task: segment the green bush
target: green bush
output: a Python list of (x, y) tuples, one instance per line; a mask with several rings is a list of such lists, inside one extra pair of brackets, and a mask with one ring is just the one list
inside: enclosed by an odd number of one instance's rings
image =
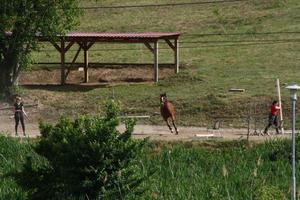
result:
[(63, 116), (56, 125), (41, 123), (40, 128), (42, 137), (36, 146), (35, 151), (40, 155), (46, 158), (47, 162), (37, 163), (29, 157), (24, 167), (24, 171), (18, 175), (18, 179), (20, 184), (29, 191), (29, 195), (31, 199), (122, 199), (131, 195), (139, 194), (142, 190), (140, 184), (145, 177), (139, 173), (141, 171), (137, 161), (138, 156), (146, 141), (137, 141), (130, 139), (136, 121), (130, 120), (125, 122), (126, 128), (125, 132), (121, 133), (117, 130), (119, 107), (115, 102), (109, 102), (106, 106), (106, 116), (103, 118), (99, 117), (83, 116), (73, 121)]
[(260, 187), (256, 193), (254, 199), (257, 200), (282, 200), (286, 199), (284, 195), (280, 190), (279, 188), (275, 186), (266, 185), (261, 187)]
[(33, 153), (31, 147), (26, 143), (22, 143), (10, 137), (5, 136), (0, 133), (0, 200), (16, 199), (17, 200), (26, 199), (27, 197), (26, 191), (22, 190), (22, 188), (18, 186), (14, 179), (11, 175), (21, 170), (22, 166), (26, 160), (26, 155), (29, 153)]

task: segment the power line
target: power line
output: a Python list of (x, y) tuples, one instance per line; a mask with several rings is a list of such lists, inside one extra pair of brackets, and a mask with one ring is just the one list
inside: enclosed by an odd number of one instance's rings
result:
[[(181, 46), (180, 49), (195, 49), (215, 47), (231, 47), (248, 46), (265, 45), (269, 45), (285, 43), (291, 43), (300, 42), (300, 39), (296, 39), (298, 40), (283, 40), (271, 41), (258, 42), (260, 41), (249, 43), (244, 43), (236, 44), (238, 43), (232, 44), (217, 44), (209, 45), (191, 46)], [(146, 50), (148, 49), (129, 48), (118, 48), (114, 49), (110, 48), (111, 49), (92, 49), (88, 51), (96, 51), (94, 52), (101, 51), (135, 51)], [(55, 49), (51, 50), (51, 49), (49, 50), (39, 50), (42, 52), (52, 52), (56, 51)], [(159, 48), (159, 50), (170, 50), (170, 48)], [(76, 50), (68, 50), (71, 51), (78, 51)]]
[(182, 41), (178, 42), (183, 44), (186, 43), (186, 44), (191, 43), (191, 44), (196, 43), (204, 44), (211, 43), (246, 43), (261, 42), (259, 43), (268, 42), (300, 42), (300, 38), (295, 38), (293, 39), (272, 39), (256, 40), (238, 40), (234, 41), (232, 40), (219, 40), (211, 41), (213, 40), (207, 41), (188, 41), (186, 42)]
[(110, 6), (95, 6), (79, 7), (79, 9), (89, 10), (94, 9), (119, 9), (128, 8), (132, 8), (157, 7), (165, 7), (178, 6), (182, 6), (199, 5), (207, 4), (224, 3), (228, 3), (241, 2), (245, 2), (245, 0), (224, 0), (220, 1), (212, 1), (196, 2), (178, 3), (157, 4), (153, 4), (137, 5), (128, 5)]
[[(253, 43), (249, 43), (233, 44), (229, 44), (213, 45), (196, 46), (195, 47), (191, 46), (192, 47), (179, 47), (184, 49), (186, 48), (190, 49), (195, 48), (200, 48), (217, 47), (231, 47), (248, 46), (265, 45), (271, 45), (283, 43), (293, 43), (296, 41), (280, 41), (276, 42), (265, 42)], [(299, 40), (298, 42), (300, 42)]]
[(211, 33), (195, 34), (182, 34), (182, 36), (221, 36), (225, 35), (223, 36), (238, 35), (270, 35), (287, 34), (300, 34), (300, 31), (279, 31), (277, 32), (257, 32), (241, 33)]

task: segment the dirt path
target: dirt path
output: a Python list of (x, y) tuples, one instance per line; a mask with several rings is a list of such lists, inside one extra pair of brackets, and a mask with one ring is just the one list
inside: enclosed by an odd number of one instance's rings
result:
[[(202, 127), (179, 127), (179, 135), (171, 134), (167, 126), (145, 125), (139, 124), (135, 126), (133, 134), (134, 138), (142, 138), (149, 137), (154, 140), (164, 140), (168, 141), (177, 140), (183, 141), (200, 140), (211, 138), (217, 138), (223, 140), (230, 140), (243, 139), (247, 138), (247, 129), (227, 129), (213, 130)], [(91, 69), (92, 71), (90, 81), (95, 83), (99, 83), (115, 81), (130, 81), (138, 82), (151, 81), (152, 79), (151, 73), (152, 67), (150, 66), (146, 67), (142, 67), (127, 66), (125, 71), (119, 68), (111, 68)], [(20, 75), (20, 83), (25, 84), (40, 84), (38, 83), (48, 84), (59, 83), (60, 77), (60, 70), (51, 70), (47, 69), (47, 70), (34, 71), (29, 73), (25, 72)], [(0, 128), (0, 132), (4, 132), (5, 134), (14, 136), (14, 119), (9, 117), (12, 113), (12, 109), (2, 109), (10, 106), (6, 103), (0, 102)], [(38, 120), (40, 111), (36, 107), (30, 108), (26, 107), (26, 111), (28, 111), (30, 118), (26, 120), (26, 131), (30, 138), (39, 136)], [(72, 83), (80, 84), (82, 77), (82, 72), (74, 70), (70, 73), (68, 80)], [(173, 69), (171, 67), (160, 68), (160, 77), (163, 78), (173, 74)], [(288, 137), (290, 134), (283, 135), (269, 136), (250, 136), (250, 140), (263, 140), (275, 137)], [(125, 129), (124, 124), (118, 127), (121, 132)], [(38, 102), (27, 102), (27, 104), (35, 104)], [(103, 80), (104, 76), (108, 79)], [(120, 78), (125, 76), (124, 80)], [(50, 82), (45, 82), (46, 79)]]
[[(210, 139), (214, 138), (220, 140), (230, 140), (247, 139), (247, 129), (224, 129), (214, 130), (201, 127), (179, 127), (179, 134), (177, 135), (170, 133), (167, 126), (147, 125), (138, 124), (135, 127), (133, 134), (133, 138), (142, 138), (149, 137), (153, 140), (157, 140), (174, 141), (172, 140), (189, 141)], [(3, 132), (8, 135), (14, 136), (14, 120), (7, 117), (0, 117), (0, 132)], [(29, 119), (26, 124), (26, 131), (29, 137), (35, 137), (39, 136), (39, 130), (37, 121), (34, 123)], [(289, 131), (285, 131), (288, 132), (284, 135), (259, 136), (250, 136), (249, 140), (264, 140), (276, 137), (290, 137)], [(121, 124), (118, 128), (121, 132), (125, 130), (125, 126)], [(19, 127), (19, 131), (21, 134), (21, 127)]]

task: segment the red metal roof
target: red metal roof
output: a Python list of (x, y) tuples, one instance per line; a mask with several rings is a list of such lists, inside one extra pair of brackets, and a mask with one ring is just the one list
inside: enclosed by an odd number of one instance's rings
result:
[[(63, 37), (65, 41), (84, 41), (105, 42), (139, 42), (152, 41), (156, 41), (159, 39), (177, 39), (180, 35), (180, 33), (174, 32), (155, 32), (133, 33), (123, 33), (101, 32), (71, 32), (69, 33), (68, 33), (64, 36), (58, 35), (57, 38)], [(37, 36), (40, 41), (49, 41), (49, 38), (46, 36), (41, 36), (40, 34), (36, 34), (36, 38)], [(7, 36), (11, 36), (13, 32), (5, 32), (6, 37)]]
[(122, 33), (96, 32), (72, 32), (67, 34), (66, 33), (66, 37), (89, 37), (106, 39), (111, 38), (130, 39), (142, 39), (147, 38), (156, 39), (168, 37), (177, 37), (181, 34), (177, 33), (173, 33), (155, 32), (135, 33)]
[[(104, 32), (71, 32), (66, 34), (67, 37), (91, 37), (110, 38), (156, 38), (174, 36), (179, 36), (180, 34), (181, 33), (173, 32), (153, 32), (135, 33), (122, 33)], [(11, 31), (7, 31), (6, 30), (5, 35), (9, 36), (13, 35)], [(40, 34), (35, 34), (38, 36), (40, 36)]]

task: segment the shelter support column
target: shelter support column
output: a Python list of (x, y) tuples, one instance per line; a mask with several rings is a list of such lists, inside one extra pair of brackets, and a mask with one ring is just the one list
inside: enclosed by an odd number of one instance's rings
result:
[(144, 42), (145, 46), (151, 51), (154, 57), (153, 72), (153, 80), (156, 82), (158, 82), (158, 41), (155, 41), (154, 43), (154, 47), (151, 46), (150, 43), (146, 42)]
[(64, 85), (66, 81), (67, 76), (70, 70), (70, 67), (68, 70), (66, 74), (65, 71), (65, 55), (68, 50), (73, 46), (74, 42), (74, 41), (68, 43), (70, 44), (66, 45), (65, 45), (66, 43), (64, 42), (66, 42), (62, 36), (60, 39), (60, 46), (55, 42), (54, 41), (50, 41), (51, 44), (60, 52), (61, 60), (60, 65), (61, 63), (61, 85)]
[(166, 42), (169, 46), (174, 52), (174, 69), (175, 73), (179, 73), (179, 45), (178, 38), (175, 38), (174, 41), (174, 45), (169, 39), (165, 39)]
[(179, 46), (178, 39), (175, 39), (174, 44), (175, 48), (174, 49), (174, 61), (175, 69), (175, 73), (179, 73)]
[(95, 42), (90, 42), (84, 41), (86, 42), (78, 42), (78, 43), (80, 46), (84, 51), (84, 81), (85, 83), (89, 82), (89, 78), (88, 67), (89, 66), (88, 53), (89, 47), (90, 49)]
[(89, 82), (88, 66), (88, 50), (86, 49), (84, 49), (84, 81), (85, 83)]
[(65, 76), (65, 42), (63, 38), (61, 38), (61, 45), (60, 49), (61, 59), (61, 85), (64, 85), (66, 81)]
[(153, 78), (155, 82), (158, 82), (158, 61), (159, 63), (158, 58), (158, 41), (155, 41), (154, 44), (154, 68), (153, 73), (154, 71), (154, 76)]

